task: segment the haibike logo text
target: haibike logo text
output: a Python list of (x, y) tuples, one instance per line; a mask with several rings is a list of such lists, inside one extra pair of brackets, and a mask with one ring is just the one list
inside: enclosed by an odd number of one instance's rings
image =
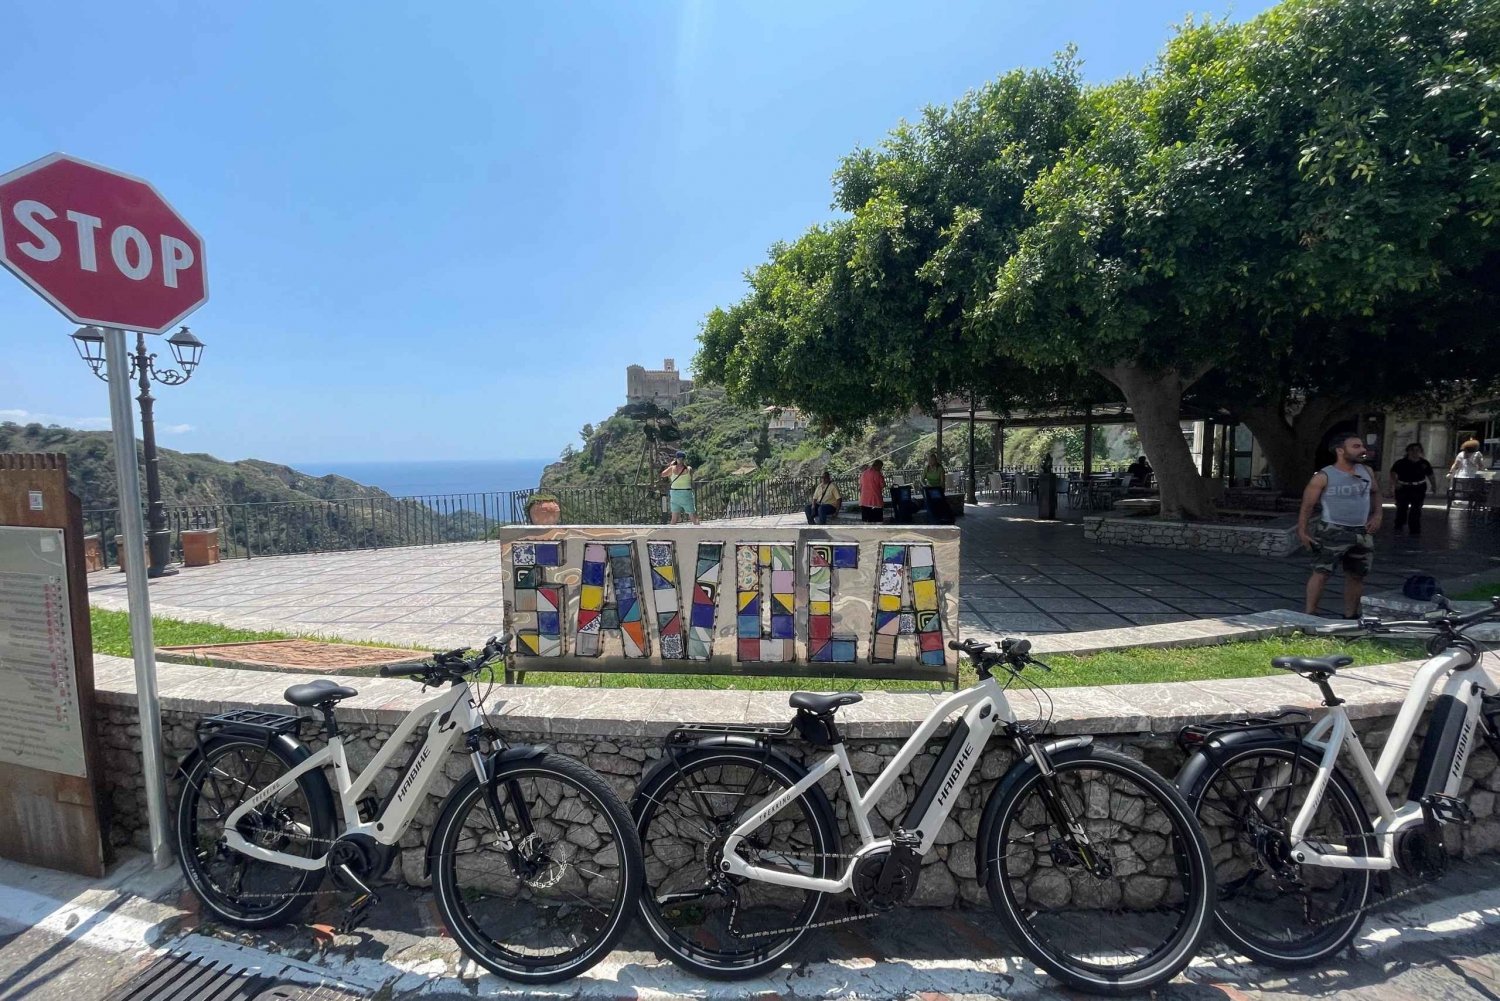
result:
[(402, 802), (415, 781), (421, 773), (422, 767), (429, 755), (431, 748), (427, 744), (422, 751), (402, 785), (397, 797), (397, 802)]
[(972, 756), (974, 749), (974, 744), (967, 744), (961, 753), (952, 771), (945, 781), (938, 798), (938, 805), (944, 805), (957, 783), (960, 775), (968, 759)]
[(1456, 746), (1450, 776), (1456, 779), (1461, 778), (1463, 773), (1469, 748), (1469, 743), (1474, 727), (1474, 721), (1470, 720), (1462, 731)]

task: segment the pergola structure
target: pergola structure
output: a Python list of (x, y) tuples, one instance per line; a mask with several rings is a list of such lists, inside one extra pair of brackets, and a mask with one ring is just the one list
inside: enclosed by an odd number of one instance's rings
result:
[[(975, 452), (974, 429), (978, 422), (996, 425), (1000, 438), (999, 454), (1003, 465), (1004, 431), (1008, 428), (1083, 426), (1084, 432), (1083, 474), (1086, 479), (1092, 474), (1093, 458), (1092, 433), (1095, 426), (1133, 424), (1135, 419), (1127, 403), (1120, 400), (1073, 406), (1028, 409), (1002, 413), (976, 406), (976, 397), (972, 393), (968, 398), (952, 397), (937, 402), (937, 445), (940, 454), (945, 423), (967, 423), (970, 428), (966, 483), (966, 503), (975, 503)], [(1222, 411), (1212, 412), (1200, 408), (1184, 406), (1179, 413), (1179, 421), (1205, 422), (1206, 440), (1211, 440), (1216, 422), (1220, 427), (1221, 468), (1226, 468), (1228, 452), (1232, 440), (1233, 424)], [(1211, 474), (1213, 449), (1204, 448), (1200, 471), (1205, 477)]]

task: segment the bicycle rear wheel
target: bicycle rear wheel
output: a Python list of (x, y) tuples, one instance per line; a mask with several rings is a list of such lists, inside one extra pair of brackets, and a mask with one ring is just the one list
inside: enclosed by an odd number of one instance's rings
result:
[[(724, 839), (757, 804), (792, 788), (802, 778), (797, 766), (765, 749), (711, 748), (676, 752), (675, 763), (661, 768), (642, 785), (633, 803), (646, 863), (646, 887), (639, 906), (647, 928), (666, 957), (686, 970), (714, 979), (751, 978), (780, 966), (819, 915), (825, 894), (726, 874), (719, 869)], [(738, 850), (747, 861), (764, 868), (826, 879), (832, 868), (829, 856), (839, 850), (839, 832), (816, 786), (791, 800), (746, 838)]]
[(608, 953), (628, 923), (643, 881), (640, 848), (627, 809), (607, 783), (586, 766), (554, 753), (501, 763), (493, 777), (505, 830), (497, 830), (485, 788), (472, 773), (450, 793), (433, 834), (433, 887), (441, 912), (450, 932), (469, 956), (495, 974), (520, 982), (549, 983), (581, 974)]
[[(305, 908), (324, 877), (325, 868), (299, 869), (254, 859), (228, 847), (224, 821), (237, 807), (286, 774), (306, 757), (306, 750), (281, 738), (270, 740), (224, 737), (209, 741), (203, 753), (187, 763), (176, 815), (175, 833), (179, 860), (188, 884), (216, 918), (242, 927), (261, 928), (289, 922)], [(236, 829), (253, 846), (315, 860), (327, 853), (334, 829), (331, 795), (321, 773), (309, 772), (288, 789), (247, 814)]]
[[(1261, 746), (1227, 754), (1187, 795), (1207, 835), (1217, 863), (1218, 928), (1231, 945), (1259, 962), (1289, 969), (1317, 964), (1341, 950), (1359, 931), (1372, 886), (1371, 871), (1300, 865), (1291, 860), (1286, 832), (1305, 802), (1318, 760), (1308, 752), (1299, 753), (1294, 745)], [(1306, 836), (1360, 855), (1373, 853), (1374, 840), (1367, 816), (1348, 778), (1335, 768)]]
[[(1190, 962), (1212, 920), (1212, 860), (1195, 818), (1177, 790), (1148, 767), (1124, 755), (1091, 746), (1056, 753), (1051, 777), (1030, 764), (1014, 769), (994, 792), (982, 823), (978, 869), (996, 912), (1010, 927), (1023, 951), (1044, 970), (1076, 989), (1094, 993), (1125, 994), (1150, 989), (1168, 981)], [(1075, 823), (1085, 831), (1094, 862), (1080, 854), (1068, 828)]]

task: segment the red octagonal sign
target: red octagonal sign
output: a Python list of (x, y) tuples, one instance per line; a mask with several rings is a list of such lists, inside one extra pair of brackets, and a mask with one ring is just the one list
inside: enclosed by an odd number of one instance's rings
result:
[(154, 333), (165, 333), (208, 299), (202, 239), (146, 181), (61, 154), (52, 154), (0, 177), (0, 261), (74, 322)]

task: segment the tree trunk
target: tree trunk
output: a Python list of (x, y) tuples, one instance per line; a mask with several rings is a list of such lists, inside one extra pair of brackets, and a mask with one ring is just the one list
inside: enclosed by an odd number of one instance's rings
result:
[(1156, 474), (1164, 517), (1200, 520), (1210, 516), (1208, 489), (1194, 464), (1191, 450), (1181, 431), (1181, 402), (1184, 389), (1201, 376), (1202, 372), (1187, 376), (1174, 369), (1152, 371), (1134, 366), (1121, 365), (1097, 369), (1101, 375), (1121, 390), (1133, 414), (1143, 449)]
[(1285, 400), (1239, 408), (1239, 413), (1267, 457), (1273, 482), (1284, 494), (1293, 495), (1300, 493), (1315, 470), (1316, 453), (1331, 424), (1354, 411), (1355, 405), (1346, 399), (1317, 397), (1305, 402), (1296, 415), (1288, 419)]

